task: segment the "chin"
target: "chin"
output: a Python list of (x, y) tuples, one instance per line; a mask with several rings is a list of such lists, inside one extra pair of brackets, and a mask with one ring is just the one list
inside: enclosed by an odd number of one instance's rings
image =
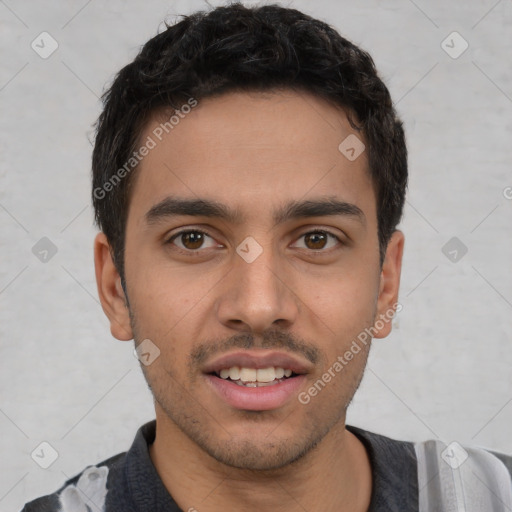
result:
[(296, 430), (293, 434), (281, 432), (281, 437), (272, 431), (262, 431), (259, 436), (252, 428), (240, 433), (221, 440), (208, 436), (195, 437), (195, 442), (216, 461), (233, 468), (255, 471), (275, 471), (289, 466), (301, 460), (307, 455), (314, 450), (326, 433), (319, 429), (314, 432), (300, 432)]
[(283, 441), (276, 444), (272, 443), (256, 443), (253, 441), (243, 441), (235, 443), (231, 443), (227, 446), (218, 446), (213, 449), (206, 449), (209, 454), (219, 462), (223, 464), (234, 468), (255, 471), (273, 471), (278, 470), (291, 464), (305, 455), (310, 450), (294, 445), (290, 445), (289, 441)]

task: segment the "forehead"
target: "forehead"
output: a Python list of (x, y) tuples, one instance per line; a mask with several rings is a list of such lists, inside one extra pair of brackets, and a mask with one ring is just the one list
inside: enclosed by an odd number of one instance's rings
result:
[(258, 217), (273, 204), (278, 205), (314, 196), (330, 196), (354, 204), (374, 215), (375, 199), (365, 151), (352, 161), (338, 149), (347, 137), (356, 135), (343, 110), (307, 93), (288, 91), (267, 93), (232, 93), (199, 101), (193, 108), (184, 108), (179, 116), (171, 112), (160, 112), (151, 118), (141, 135), (140, 142), (152, 147), (139, 164), (131, 207), (140, 218), (152, 207), (170, 195), (192, 198), (210, 198), (225, 204), (232, 204), (241, 212)]

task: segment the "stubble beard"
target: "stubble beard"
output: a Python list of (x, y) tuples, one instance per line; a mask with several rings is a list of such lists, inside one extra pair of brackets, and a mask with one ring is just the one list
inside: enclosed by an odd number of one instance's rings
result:
[[(362, 355), (362, 369), (351, 376), (350, 382), (342, 373), (338, 378), (344, 380), (344, 393), (334, 408), (331, 400), (323, 409), (312, 404), (299, 406), (308, 408), (303, 415), (302, 425), (293, 424), (293, 439), (279, 437), (279, 430), (291, 422), (291, 418), (285, 418), (261, 440), (257, 441), (247, 438), (237, 438), (229, 435), (229, 427), (216, 420), (216, 412), (208, 410), (207, 404), (202, 404), (193, 397), (193, 381), (188, 392), (171, 371), (160, 366), (158, 372), (141, 364), (145, 379), (155, 401), (168, 420), (182, 432), (186, 437), (217, 462), (229, 467), (244, 470), (275, 473), (291, 465), (306, 463), (307, 456), (311, 454), (328, 434), (337, 427), (344, 429), (346, 411), (362, 380), (370, 346), (368, 345), (366, 353)], [(265, 422), (274, 411), (239, 411), (240, 418), (251, 423)], [(130, 309), (130, 317), (136, 347), (143, 339), (137, 333), (137, 327), (134, 314)], [(213, 430), (208, 422), (215, 422)], [(212, 434), (216, 429), (221, 435)]]

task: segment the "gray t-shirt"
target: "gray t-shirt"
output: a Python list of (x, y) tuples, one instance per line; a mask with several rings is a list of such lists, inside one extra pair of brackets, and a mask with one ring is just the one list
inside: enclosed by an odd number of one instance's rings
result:
[[(149, 456), (149, 445), (154, 442), (156, 421), (154, 420), (140, 427), (129, 450), (114, 456), (94, 466), (86, 468), (83, 472), (69, 480), (55, 493), (27, 503), (21, 512), (66, 512), (70, 510), (87, 510), (88, 499), (92, 499), (94, 504), (89, 503), (89, 510), (96, 511), (105, 505), (105, 512), (182, 512), (164, 486)], [(371, 463), (373, 481), (371, 503), (368, 512), (418, 512), (418, 482), (417, 461), (413, 442), (396, 440), (352, 426), (346, 428), (359, 438), (365, 446)], [(505, 464), (512, 475), (512, 457), (497, 453), (491, 452), (498, 456)]]

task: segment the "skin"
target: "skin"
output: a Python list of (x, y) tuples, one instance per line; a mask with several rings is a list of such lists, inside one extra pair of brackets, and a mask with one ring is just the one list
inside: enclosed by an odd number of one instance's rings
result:
[[(364, 445), (344, 427), (347, 408), (363, 376), (369, 345), (358, 353), (306, 406), (295, 396), (275, 410), (245, 411), (232, 408), (213, 391), (193, 354), (206, 347), (207, 361), (228, 351), (249, 348), (263, 353), (273, 349), (288, 352), (305, 362), (309, 371), (299, 391), (307, 391), (350, 346), (359, 333), (370, 327), (397, 302), (404, 238), (400, 231), (393, 232), (382, 268), (379, 262), (375, 192), (369, 174), (366, 152), (350, 162), (337, 148), (350, 133), (362, 137), (350, 127), (344, 111), (312, 95), (291, 91), (267, 93), (231, 93), (201, 101), (140, 163), (132, 193), (126, 229), (125, 270), (126, 298), (105, 237), (101, 232), (95, 239), (95, 262), (99, 295), (114, 337), (121, 340), (151, 340), (160, 350), (160, 357), (142, 369), (155, 398), (157, 431), (149, 453), (163, 482), (182, 510), (215, 511), (231, 510), (258, 511), (367, 511), (372, 491), (371, 467)], [(193, 199), (206, 198), (240, 210), (239, 222), (192, 216), (165, 217), (149, 225), (144, 215), (155, 205), (170, 195)], [(364, 220), (348, 215), (299, 218), (274, 225), (273, 211), (289, 201), (332, 197), (355, 205), (364, 213)], [(264, 251), (250, 264), (236, 253), (237, 246), (250, 235)], [(191, 228), (207, 231), (202, 245), (179, 236), (169, 241), (178, 231)], [(140, 139), (145, 140), (163, 118), (153, 116)], [(316, 241), (307, 233), (328, 230), (342, 241), (329, 237)], [(374, 337), (383, 338), (391, 332), (390, 321)]]

